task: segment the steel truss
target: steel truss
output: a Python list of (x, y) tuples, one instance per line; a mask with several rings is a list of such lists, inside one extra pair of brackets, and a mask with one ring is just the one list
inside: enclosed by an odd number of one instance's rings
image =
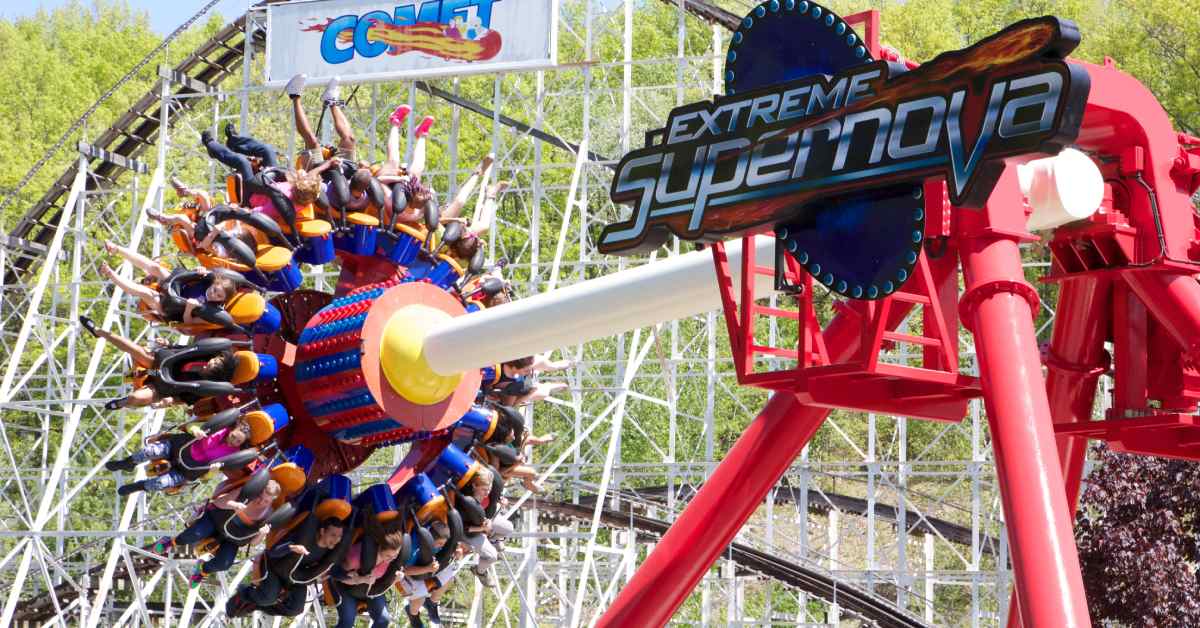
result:
[[(92, 144), (109, 148), (136, 135), (137, 151), (115, 151), (139, 159), (153, 145), (160, 169), (146, 175), (83, 157), (0, 247), (2, 348), (10, 357), (0, 384), (3, 424), (0, 433), (0, 576), (5, 600), (2, 619), (41, 625), (219, 624), (226, 595), (247, 575), (244, 563), (219, 578), (219, 586), (187, 589), (188, 557), (165, 560), (143, 549), (161, 533), (181, 528), (203, 489), (173, 497), (118, 499), (114, 487), (130, 479), (104, 471), (102, 463), (183, 416), (158, 412), (104, 412), (101, 401), (120, 394), (125, 361), (79, 332), (75, 320), (82, 314), (145, 341), (168, 332), (143, 326), (128, 302), (100, 279), (101, 241), (110, 238), (171, 259), (175, 250), (139, 210), (173, 204), (162, 183), (171, 175), (223, 190), (222, 171), (199, 151), (198, 132), (232, 123), (296, 155), (288, 101), (260, 84), (265, 13), (256, 9), (204, 45), (188, 68), (161, 71), (155, 95)], [(593, 233), (621, 212), (607, 200), (611, 160), (639, 143), (643, 131), (661, 125), (669, 108), (720, 92), (727, 35), (720, 11), (700, 1), (647, 5), (625, 1), (561, 3), (559, 69), (345, 88), (364, 157), (381, 159), (387, 116), (400, 101), (438, 117), (429, 154), (435, 186), (444, 197), (463, 181), (485, 151), (498, 155), (498, 176), (513, 181), (490, 252), (510, 260), (509, 275), (526, 295), (649, 261), (601, 256), (594, 248)], [(834, 582), (832, 592), (745, 568), (733, 551), (706, 577), (675, 620), (681, 624), (824, 625), (863, 615), (860, 606), (838, 598), (841, 586), (916, 622), (979, 626), (1005, 623), (1010, 572), (986, 421), (975, 404), (962, 424), (936, 425), (877, 415), (836, 413), (740, 533), (738, 544)], [(449, 600), (445, 618), (474, 625), (590, 624), (629, 578), (653, 541), (638, 522), (672, 520), (763, 402), (762, 394), (737, 387), (722, 320), (714, 313), (564, 350), (577, 364), (564, 375), (570, 391), (531, 413), (536, 432), (556, 431), (558, 440), (531, 453), (553, 490), (545, 502), (514, 492), (521, 532), (505, 549), (499, 590), (486, 591), (464, 576)], [(404, 451), (381, 450), (355, 475), (360, 483), (384, 478)], [(304, 100), (314, 121), (321, 110), (313, 88)], [(321, 625), (319, 606), (309, 605), (304, 625)], [(312, 287), (331, 288), (333, 277), (310, 275)], [(973, 370), (974, 356), (964, 345), (962, 363)], [(241, 71), (239, 87), (219, 82)]]

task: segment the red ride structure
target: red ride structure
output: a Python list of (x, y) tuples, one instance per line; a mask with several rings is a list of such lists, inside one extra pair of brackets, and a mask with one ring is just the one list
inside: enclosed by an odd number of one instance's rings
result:
[[(1053, 266), (1041, 281), (1059, 286), (1052, 340), (1046, 350), (1039, 350), (1034, 325), (1040, 298), (1021, 265), (1020, 244), (1039, 240), (1026, 228), (1030, 209), (1018, 184), (1017, 167), (1037, 155), (1008, 158), (999, 182), (982, 210), (951, 206), (942, 178), (925, 180), (926, 246), (906, 287), (878, 301), (839, 300), (836, 315), (822, 328), (813, 304), (813, 279), (788, 256), (785, 277), (794, 288), (796, 309), (770, 308), (756, 302), (754, 277), (773, 271), (756, 264), (750, 237), (771, 231), (770, 224), (744, 236), (742, 263), (731, 268), (721, 242), (711, 246), (740, 384), (773, 390), (773, 396), (603, 616), (601, 626), (664, 625), (835, 408), (956, 422), (964, 416), (969, 398), (982, 397), (986, 406), (1015, 574), (1013, 625), (1090, 626), (1072, 528), (1087, 442), (1100, 439), (1117, 451), (1200, 460), (1200, 371), (1197, 367), (1200, 331), (1200, 222), (1190, 197), (1200, 186), (1200, 139), (1176, 132), (1161, 105), (1143, 85), (1107, 60), (1102, 66), (1070, 59), (1090, 77), (1090, 92), (1075, 148), (1089, 154), (1104, 176), (1104, 200), (1092, 218), (1060, 227), (1048, 237)], [(765, 347), (754, 338), (755, 323), (765, 316), (787, 319), (798, 325), (797, 346)], [(980, 376), (962, 375), (956, 358), (959, 323), (974, 336)], [(876, 12), (847, 17), (845, 22), (865, 24), (864, 38), (874, 58), (897, 55), (879, 46)], [(1097, 378), (1107, 372), (1114, 380), (1111, 408), (1102, 420), (1092, 420)], [(920, 347), (922, 358), (917, 366), (885, 363), (879, 353), (897, 344)], [(760, 356), (778, 356), (795, 360), (795, 369), (756, 371)], [(895, 331), (910, 313), (920, 313), (921, 334)], [(735, 292), (733, 274), (742, 276)]]

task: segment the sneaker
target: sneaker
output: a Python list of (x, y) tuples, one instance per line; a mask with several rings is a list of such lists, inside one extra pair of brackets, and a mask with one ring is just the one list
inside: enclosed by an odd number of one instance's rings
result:
[(419, 138), (429, 133), (430, 130), (435, 122), (435, 118), (432, 116), (427, 116), (419, 123), (414, 132), (415, 137)]
[(426, 609), (432, 622), (436, 625), (440, 624), (441, 621), (440, 616), (440, 611), (438, 603), (429, 598), (426, 598), (423, 603), (424, 608)]
[(207, 129), (200, 132), (200, 137), (202, 146), (206, 148), (208, 144), (214, 142), (214, 138), (212, 133)]
[(169, 536), (165, 536), (158, 539), (154, 544), (152, 548), (155, 554), (164, 555), (171, 550), (174, 544), (173, 538)]
[(140, 491), (144, 490), (145, 480), (139, 481), (124, 485), (118, 488), (118, 495), (122, 497), (126, 497)]
[[(176, 176), (171, 176), (170, 182), (177, 195), (181, 197), (190, 196), (191, 190)], [(149, 215), (149, 210), (146, 211)]]
[(105, 468), (110, 471), (129, 471), (134, 469), (138, 465), (130, 458), (125, 458), (121, 459), (108, 460), (105, 464)]
[(334, 76), (328, 83), (322, 96), (322, 100), (327, 103), (333, 102), (338, 100), (340, 96), (340, 77)]
[(408, 614), (406, 609), (406, 614), (409, 620), (411, 628), (425, 628), (424, 624), (421, 619), (419, 613), (415, 615), (411, 614)]
[(227, 122), (223, 129), (227, 140), (231, 139), (237, 135), (237, 131), (232, 122)]
[[(86, 316), (80, 316), (78, 320), (83, 328), (94, 338), (98, 338), (99, 334), (98, 329), (94, 321), (90, 318)], [(115, 461), (111, 461), (105, 465), (110, 464)], [(116, 470), (111, 468), (108, 470)]]
[(285, 91), (289, 97), (299, 97), (305, 87), (307, 79), (307, 75), (302, 73), (296, 75), (289, 80), (285, 87)]
[(189, 577), (189, 588), (197, 588), (204, 580), (206, 576), (200, 566), (197, 566), (196, 568)]
[(406, 105), (401, 105), (396, 108), (389, 118), (391, 124), (396, 127), (401, 127), (409, 114), (411, 113), (413, 107)]

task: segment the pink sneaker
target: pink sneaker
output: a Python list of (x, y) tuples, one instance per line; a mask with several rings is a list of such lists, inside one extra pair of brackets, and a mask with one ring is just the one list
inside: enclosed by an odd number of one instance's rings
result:
[(435, 122), (435, 118), (432, 116), (426, 116), (415, 129), (415, 137), (420, 137), (427, 135)]
[(392, 125), (396, 127), (401, 127), (409, 114), (411, 113), (412, 107), (408, 105), (400, 105), (390, 116), (389, 120)]

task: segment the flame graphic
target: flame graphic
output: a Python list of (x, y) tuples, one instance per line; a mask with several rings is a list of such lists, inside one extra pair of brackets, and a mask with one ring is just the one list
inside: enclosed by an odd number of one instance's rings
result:
[[(387, 54), (395, 56), (410, 52), (418, 52), (448, 60), (473, 61), (484, 61), (494, 57), (501, 51), (502, 39), (497, 30), (489, 30), (482, 36), (475, 39), (466, 39), (456, 26), (432, 22), (423, 22), (405, 25), (395, 25), (372, 20), (372, 27), (368, 30), (367, 37), (369, 41), (387, 43), (389, 47)], [(334, 20), (329, 19), (323, 24), (316, 24), (303, 28), (301, 32), (324, 32)], [(338, 34), (338, 41), (344, 44), (353, 42), (353, 32), (348, 29)]]

